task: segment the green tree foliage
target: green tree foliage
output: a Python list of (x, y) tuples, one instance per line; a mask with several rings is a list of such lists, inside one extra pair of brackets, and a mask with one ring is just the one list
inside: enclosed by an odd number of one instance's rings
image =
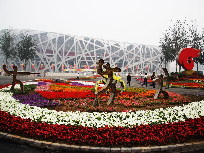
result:
[(177, 20), (175, 24), (172, 25), (174, 26), (170, 26), (168, 30), (164, 33), (164, 37), (160, 39), (160, 47), (162, 51), (162, 55), (163, 53), (165, 63), (167, 62), (171, 62), (175, 60), (177, 55), (182, 48), (186, 48), (188, 46), (189, 42), (187, 33), (188, 33), (186, 29), (186, 20), (183, 22), (179, 20)]
[[(183, 21), (177, 20), (176, 22), (165, 31), (164, 35), (160, 40), (160, 46), (164, 59), (165, 63), (167, 62), (171, 62), (175, 60), (178, 54), (183, 48), (190, 47), (198, 49), (201, 49), (203, 46), (203, 35), (199, 34), (194, 22), (193, 21), (190, 25), (185, 21), (187, 20)], [(197, 62), (199, 61), (201, 60), (197, 60)], [(177, 73), (177, 68), (176, 71)]]
[(189, 30), (190, 34), (189, 39), (190, 37), (190, 43), (192, 48), (200, 49), (201, 51), (201, 53), (199, 57), (194, 58), (194, 60), (197, 65), (197, 72), (198, 70), (198, 64), (204, 64), (204, 51), (202, 54), (202, 50), (204, 46), (204, 34), (198, 32), (197, 28), (195, 24), (193, 24), (189, 26)]
[(16, 44), (17, 56), (22, 62), (26, 64), (26, 62), (30, 61), (28, 60), (33, 60), (35, 58), (36, 52), (36, 48), (35, 50), (36, 44), (33, 40), (31, 35), (25, 35), (24, 37), (24, 34), (21, 38), (21, 40)]
[(15, 40), (14, 34), (13, 36), (10, 32), (10, 30), (6, 29), (4, 30), (2, 30), (2, 35), (0, 37), (0, 47), (1, 55), (3, 55), (6, 64), (8, 64), (8, 61), (9, 59), (13, 59), (14, 58), (16, 54), (15, 49), (15, 44), (14, 40)]

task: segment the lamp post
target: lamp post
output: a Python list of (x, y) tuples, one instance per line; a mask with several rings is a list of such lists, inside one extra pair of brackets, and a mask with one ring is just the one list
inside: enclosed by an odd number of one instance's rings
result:
[(136, 66), (136, 73), (137, 75), (138, 67), (138, 66)]
[(128, 75), (128, 66), (126, 66), (126, 69)]
[(147, 74), (148, 72), (148, 68), (149, 68), (147, 64), (146, 68)]
[(64, 70), (64, 64), (62, 64), (62, 73)]

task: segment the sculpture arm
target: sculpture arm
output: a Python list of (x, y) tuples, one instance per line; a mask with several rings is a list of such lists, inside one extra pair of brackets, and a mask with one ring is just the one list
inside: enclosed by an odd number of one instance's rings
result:
[(124, 92), (126, 89), (126, 85), (124, 81), (123, 80), (119, 80), (119, 82), (120, 82), (123, 89)]
[(97, 73), (101, 75), (102, 75), (103, 71), (102, 67), (104, 63), (104, 61), (105, 60), (101, 59), (97, 62)]
[(104, 80), (100, 80), (96, 82), (94, 89), (95, 89), (95, 93), (98, 93), (98, 88), (100, 83), (106, 83), (106, 81)]
[(13, 71), (8, 71), (8, 68), (7, 70), (5, 63), (3, 66), (3, 70), (8, 74), (13, 74)]

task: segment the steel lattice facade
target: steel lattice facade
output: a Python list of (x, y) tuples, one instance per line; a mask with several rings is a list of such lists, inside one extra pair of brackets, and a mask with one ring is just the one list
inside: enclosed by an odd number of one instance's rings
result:
[[(116, 66), (120, 67), (123, 73), (143, 74), (146, 72), (150, 73), (155, 72), (160, 72), (161, 68), (161, 63), (160, 58), (162, 55), (160, 49), (156, 46), (151, 46), (139, 44), (135, 44), (119, 42), (92, 38), (62, 34), (50, 32), (46, 32), (30, 30), (12, 30), (11, 32), (18, 37), (19, 39), (21, 35), (32, 35), (37, 44), (36, 57), (34, 61), (30, 61), (27, 66), (27, 70), (33, 71), (44, 72), (61, 72), (65, 69), (69, 69), (70, 71), (75, 68), (76, 69), (83, 69), (85, 68), (94, 69), (96, 63), (100, 58), (104, 59), (106, 63), (109, 62), (112, 66)], [(15, 60), (10, 63), (20, 66), (19, 60)]]

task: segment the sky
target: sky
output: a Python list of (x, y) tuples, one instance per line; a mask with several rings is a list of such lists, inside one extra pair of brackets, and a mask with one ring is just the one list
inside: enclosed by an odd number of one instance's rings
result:
[(115, 41), (149, 45), (154, 45), (159, 46), (159, 41), (167, 29), (178, 19), (183, 20), (187, 19), (187, 21), (195, 20), (199, 30), (204, 29), (204, 0), (0, 0), (0, 30), (9, 28), (18, 29), (27, 29), (36, 30), (82, 36)]

